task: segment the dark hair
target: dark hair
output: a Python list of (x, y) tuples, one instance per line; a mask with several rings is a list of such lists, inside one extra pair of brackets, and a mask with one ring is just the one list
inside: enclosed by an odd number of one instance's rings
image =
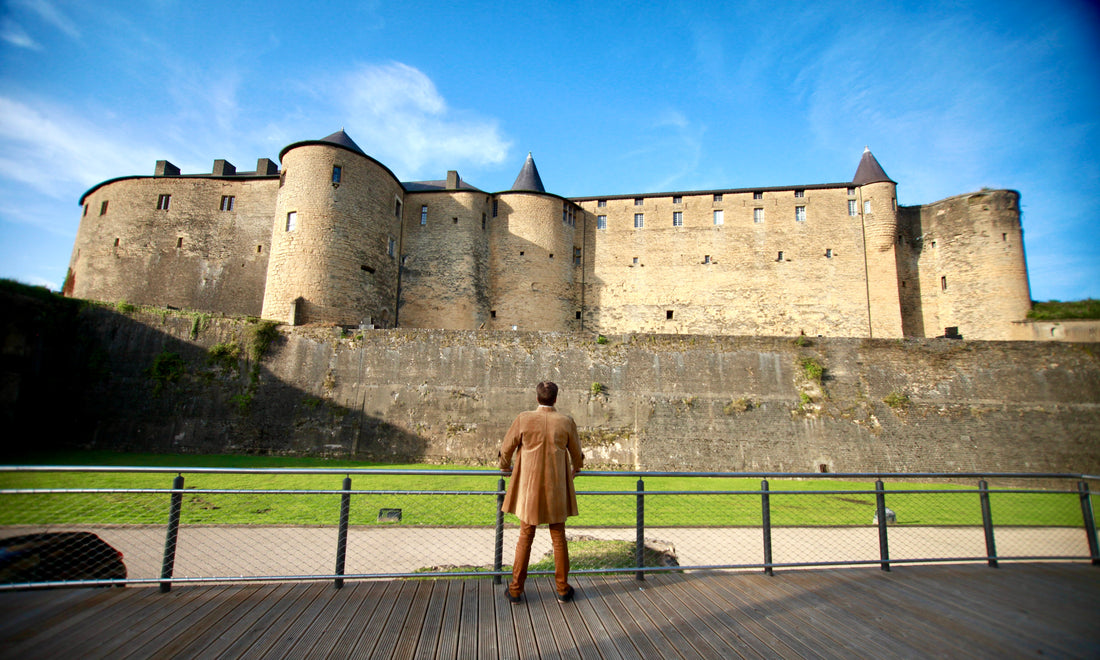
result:
[(558, 386), (554, 383), (550, 381), (543, 381), (538, 384), (536, 388), (536, 392), (538, 403), (542, 405), (553, 405), (556, 401), (558, 390)]

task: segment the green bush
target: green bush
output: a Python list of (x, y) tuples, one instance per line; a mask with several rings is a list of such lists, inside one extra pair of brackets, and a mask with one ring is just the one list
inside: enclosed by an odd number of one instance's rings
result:
[(803, 373), (808, 380), (820, 382), (824, 372), (824, 368), (815, 358), (803, 358), (800, 363)]
[(1100, 300), (1088, 298), (1084, 300), (1072, 302), (1062, 302), (1054, 300), (1045, 302), (1033, 301), (1033, 306), (1027, 315), (1028, 318), (1038, 320), (1087, 319), (1100, 319)]
[(186, 370), (186, 365), (181, 356), (177, 353), (165, 351), (157, 355), (147, 373), (154, 382), (153, 393), (158, 396), (168, 384), (176, 382), (182, 377)]

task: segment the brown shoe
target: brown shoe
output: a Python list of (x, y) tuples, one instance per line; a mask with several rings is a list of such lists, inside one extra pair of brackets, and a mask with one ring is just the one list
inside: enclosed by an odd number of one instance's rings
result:
[(574, 587), (570, 586), (566, 594), (558, 594), (557, 599), (559, 602), (564, 603), (571, 601), (575, 597), (575, 592)]

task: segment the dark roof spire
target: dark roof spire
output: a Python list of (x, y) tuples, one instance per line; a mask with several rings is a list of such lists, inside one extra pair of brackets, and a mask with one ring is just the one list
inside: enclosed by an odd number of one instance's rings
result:
[(853, 183), (860, 186), (872, 183), (885, 182), (896, 183), (888, 177), (881, 166), (870, 151), (869, 147), (865, 147), (862, 157), (856, 172), (853, 178)]
[(545, 190), (532, 156), (530, 151), (526, 160), (511, 189), (514, 191), (524, 191), (545, 192)]
[(340, 130), (326, 137), (321, 139), (321, 141), (336, 144), (366, 156), (364, 151), (347, 135), (343, 128)]

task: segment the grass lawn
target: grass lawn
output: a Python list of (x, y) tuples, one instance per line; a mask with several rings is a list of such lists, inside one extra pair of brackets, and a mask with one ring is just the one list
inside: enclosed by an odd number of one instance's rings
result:
[[(256, 492), (270, 489), (339, 491), (347, 469), (468, 469), (454, 466), (387, 465), (335, 460), (277, 457), (123, 454), (100, 452), (72, 452), (23, 456), (9, 464), (34, 465), (94, 465), (253, 468), (324, 468), (332, 474), (306, 475), (273, 475), (184, 473), (186, 489), (195, 491), (237, 489), (242, 493), (190, 492), (183, 497), (182, 522), (188, 524), (336, 525), (339, 518), (340, 494), (287, 495)], [(403, 525), (494, 525), (498, 473), (487, 469), (485, 476), (447, 475), (353, 475), (352, 491), (415, 491), (410, 493), (353, 494), (351, 501), (351, 525), (395, 524), (377, 522), (379, 508), (401, 508)], [(654, 477), (645, 480), (645, 520), (647, 526), (757, 526), (761, 524), (760, 480), (747, 478)], [(121, 524), (165, 524), (170, 496), (163, 493), (120, 493), (10, 494), (0, 495), (0, 525)], [(772, 525), (787, 526), (870, 525), (875, 512), (874, 484), (833, 480), (774, 480), (769, 480)], [(981, 525), (981, 512), (976, 486), (900, 482), (886, 484), (886, 506), (895, 511), (901, 525)], [(992, 493), (991, 504), (995, 525), (1082, 526), (1080, 501), (1075, 493)], [(634, 526), (636, 477), (581, 477), (576, 480), (581, 515), (570, 520), (570, 526)], [(1, 489), (170, 489), (175, 473), (0, 473)], [(584, 495), (585, 491), (630, 491), (621, 495)], [(440, 495), (437, 491), (472, 491), (473, 495)], [(662, 491), (708, 491), (690, 495), (662, 494)], [(746, 494), (716, 493), (712, 491), (752, 491)]]

